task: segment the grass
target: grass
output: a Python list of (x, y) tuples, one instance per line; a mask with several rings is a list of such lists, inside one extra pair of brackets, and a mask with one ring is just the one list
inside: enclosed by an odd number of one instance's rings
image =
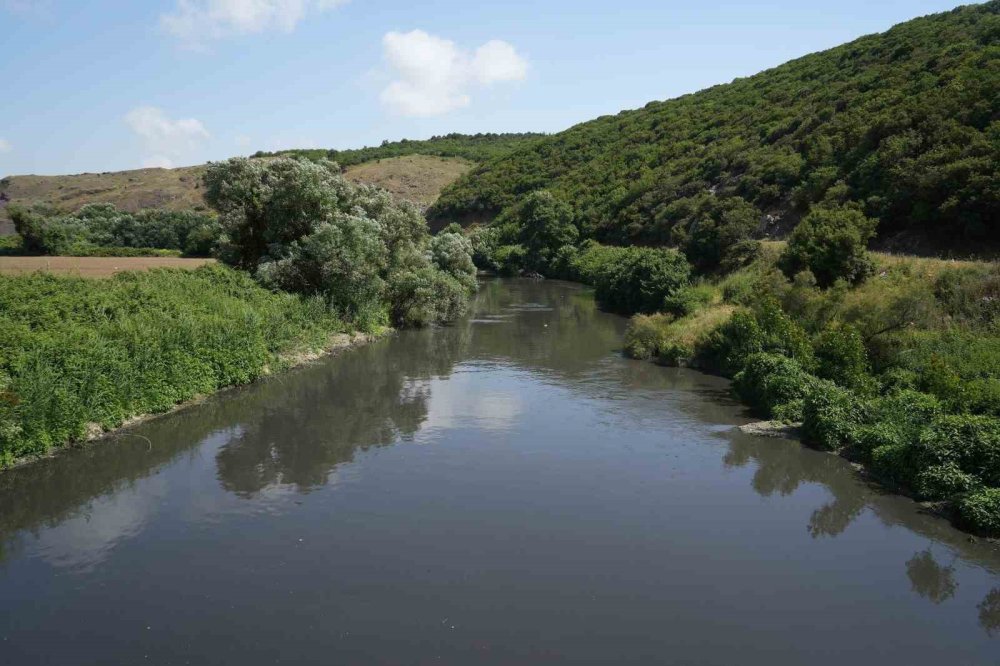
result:
[(434, 203), (443, 189), (468, 171), (475, 165), (471, 162), (461, 158), (438, 157), (421, 155), (399, 157), (382, 159), (348, 167), (345, 173), (347, 178), (357, 183), (373, 184), (387, 190), (398, 198), (410, 201), (424, 208)]
[(179, 403), (233, 385), (245, 384), (329, 344), (331, 337), (344, 332), (346, 326), (329, 312), (322, 300), (274, 293), (260, 287), (248, 275), (213, 264), (192, 271), (167, 269), (124, 273), (104, 281), (40, 274), (0, 277), (0, 464), (7, 465), (27, 456), (43, 455), (50, 450), (112, 428), (137, 415), (167, 411)]

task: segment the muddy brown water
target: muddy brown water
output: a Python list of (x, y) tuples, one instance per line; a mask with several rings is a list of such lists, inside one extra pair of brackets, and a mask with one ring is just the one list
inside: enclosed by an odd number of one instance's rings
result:
[(135, 427), (109, 441), (0, 475), (0, 664), (36, 664), (722, 664), (975, 664), (1000, 662), (1000, 553), (990, 544), (972, 540), (907, 500), (871, 489), (839, 458), (804, 449), (795, 442), (752, 437), (733, 428), (749, 420), (720, 378), (623, 359), (619, 351), (625, 320), (597, 311), (589, 290), (565, 283), (498, 280), (484, 283), (471, 319), (451, 328), (405, 333)]

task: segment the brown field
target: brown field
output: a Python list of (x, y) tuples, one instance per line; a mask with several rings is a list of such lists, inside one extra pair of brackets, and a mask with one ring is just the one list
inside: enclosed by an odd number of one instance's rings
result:
[(383, 159), (348, 167), (345, 174), (351, 181), (376, 185), (387, 190), (398, 198), (413, 202), (422, 208), (426, 208), (435, 202), (443, 189), (471, 169), (475, 163), (459, 158), (442, 157), (419, 155), (407, 156)]
[[(163, 208), (173, 210), (206, 209), (202, 194), (201, 181), (206, 165), (171, 169), (154, 168), (120, 172), (90, 173), (60, 176), (10, 176), (0, 180), (0, 192), (5, 193), (11, 202), (26, 205), (45, 204), (64, 212), (74, 212), (86, 203), (112, 203), (124, 211), (135, 212), (144, 208)], [(472, 167), (473, 163), (463, 159), (415, 155), (375, 161), (346, 168), (345, 176), (353, 181), (378, 185), (400, 198), (411, 201), (424, 208), (435, 201), (444, 187), (454, 181)], [(0, 204), (0, 236), (12, 234), (14, 230), (4, 207)]]
[(15, 275), (42, 272), (91, 278), (102, 278), (126, 271), (139, 271), (157, 268), (174, 268), (193, 269), (209, 263), (214, 263), (215, 259), (162, 257), (70, 257), (57, 256), (27, 257), (0, 257), (0, 274)]

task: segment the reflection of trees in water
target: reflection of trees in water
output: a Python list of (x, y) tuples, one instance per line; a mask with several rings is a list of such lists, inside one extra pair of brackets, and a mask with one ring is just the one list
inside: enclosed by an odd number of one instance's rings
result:
[(507, 282), (489, 281), (483, 283), (474, 305), (474, 317), (493, 318), (500, 323), (486, 324), (473, 324), (473, 334), (469, 352), (473, 358), (505, 360), (529, 369), (555, 373), (561, 377), (573, 377), (592, 369), (595, 361), (606, 358), (610, 352), (620, 349), (626, 321), (622, 318), (602, 312), (597, 308), (591, 292), (576, 285), (546, 281), (516, 280)]
[(88, 513), (94, 501), (129, 488), (186, 452), (194, 449), (213, 433), (230, 427), (242, 409), (240, 392), (231, 392), (193, 408), (187, 409), (112, 436), (110, 440), (60, 452), (55, 458), (0, 473), (0, 562), (9, 556), (14, 535), (22, 531), (35, 532), (41, 528), (54, 526), (72, 517)]
[(954, 561), (947, 566), (937, 563), (930, 549), (918, 552), (906, 564), (906, 572), (914, 592), (935, 604), (939, 604), (953, 597), (958, 586), (954, 576), (955, 572)]
[(832, 500), (812, 513), (808, 528), (809, 532), (814, 538), (826, 536), (834, 537), (842, 533), (865, 508), (867, 499), (859, 489), (852, 470), (835, 457), (822, 455), (805, 455), (798, 444), (787, 441), (740, 435), (734, 435), (730, 442), (730, 447), (722, 462), (728, 467), (742, 467), (752, 461), (758, 463), (751, 484), (759, 495), (767, 497), (777, 494), (784, 496), (793, 494), (802, 483), (815, 483), (823, 485), (833, 496)]
[(983, 601), (978, 606), (978, 615), (980, 625), (990, 637), (996, 636), (1000, 636), (1000, 588), (996, 588), (987, 594)]
[[(859, 483), (853, 470), (846, 462), (836, 457), (804, 450), (799, 443), (733, 434), (723, 463), (728, 467), (739, 468), (756, 461), (757, 467), (751, 486), (761, 496), (790, 495), (803, 483), (820, 483), (832, 494), (833, 499), (813, 512), (807, 527), (813, 537), (840, 535), (867, 506), (885, 525), (899, 524), (935, 542), (945, 543), (952, 552), (952, 562), (946, 565), (937, 561), (930, 549), (918, 552), (905, 563), (906, 574), (915, 593), (934, 604), (940, 604), (952, 599), (958, 588), (954, 563), (958, 557), (982, 565), (989, 571), (997, 571), (996, 555), (989, 547), (975, 543), (943, 521), (915, 513), (912, 506), (900, 498), (872, 493)], [(987, 594), (978, 606), (980, 626), (991, 636), (1000, 635), (1000, 587)]]
[(243, 496), (251, 496), (272, 485), (293, 485), (302, 492), (325, 484), (335, 466), (352, 459), (355, 451), (385, 445), (415, 435), (427, 417), (430, 389), (426, 379), (448, 375), (467, 343), (468, 333), (464, 326), (440, 330), (403, 333), (398, 340), (380, 343), (346, 354), (335, 362), (307, 368), (283, 380), (269, 381), (267, 399), (255, 401), (256, 410), (241, 422), (242, 432), (221, 449), (216, 457), (218, 478), (225, 489)]

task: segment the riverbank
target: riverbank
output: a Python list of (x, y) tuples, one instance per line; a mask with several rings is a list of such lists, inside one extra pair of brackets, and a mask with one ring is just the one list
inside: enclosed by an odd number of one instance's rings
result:
[(997, 331), (1000, 273), (995, 263), (948, 261), (874, 254), (875, 276), (857, 286), (841, 284), (822, 290), (804, 273), (790, 282), (776, 269), (783, 243), (764, 243), (758, 257), (746, 267), (722, 276), (709, 276), (682, 290), (672, 301), (677, 305), (664, 313), (634, 316), (626, 335), (626, 354), (668, 365), (685, 365), (733, 379), (733, 391), (759, 417), (770, 420), (769, 427), (756, 426), (757, 434), (769, 434), (795, 423), (799, 440), (811, 448), (843, 455), (886, 489), (914, 498), (972, 534), (1000, 537), (1000, 336)]
[(117, 437), (129, 434), (127, 430), (154, 420), (203, 404), (206, 399), (232, 389), (240, 388), (294, 369), (308, 365), (381, 339), (394, 333), (394, 329), (386, 327), (372, 333), (359, 332), (334, 334), (326, 344), (319, 348), (305, 348), (279, 354), (274, 368), (266, 368), (260, 377), (246, 384), (226, 386), (212, 393), (196, 396), (179, 403), (164, 411), (137, 415), (127, 418), (120, 424), (107, 430), (99, 423), (89, 423), (86, 427), (86, 434), (82, 440), (52, 449), (43, 454), (27, 456), (14, 460), (4, 468), (0, 468), (0, 474), (6, 469), (13, 469), (54, 457), (67, 450), (71, 446), (82, 446), (114, 441)]
[(360, 333), (331, 313), (321, 300), (267, 291), (246, 274), (219, 266), (208, 266), (193, 270), (156, 270), (145, 273), (128, 273), (100, 280), (48, 275), (0, 276), (0, 435), (0, 466), (5, 467), (36, 459), (68, 445), (90, 441), (155, 414), (165, 413), (228, 387), (238, 386), (360, 343), (380, 332)]

